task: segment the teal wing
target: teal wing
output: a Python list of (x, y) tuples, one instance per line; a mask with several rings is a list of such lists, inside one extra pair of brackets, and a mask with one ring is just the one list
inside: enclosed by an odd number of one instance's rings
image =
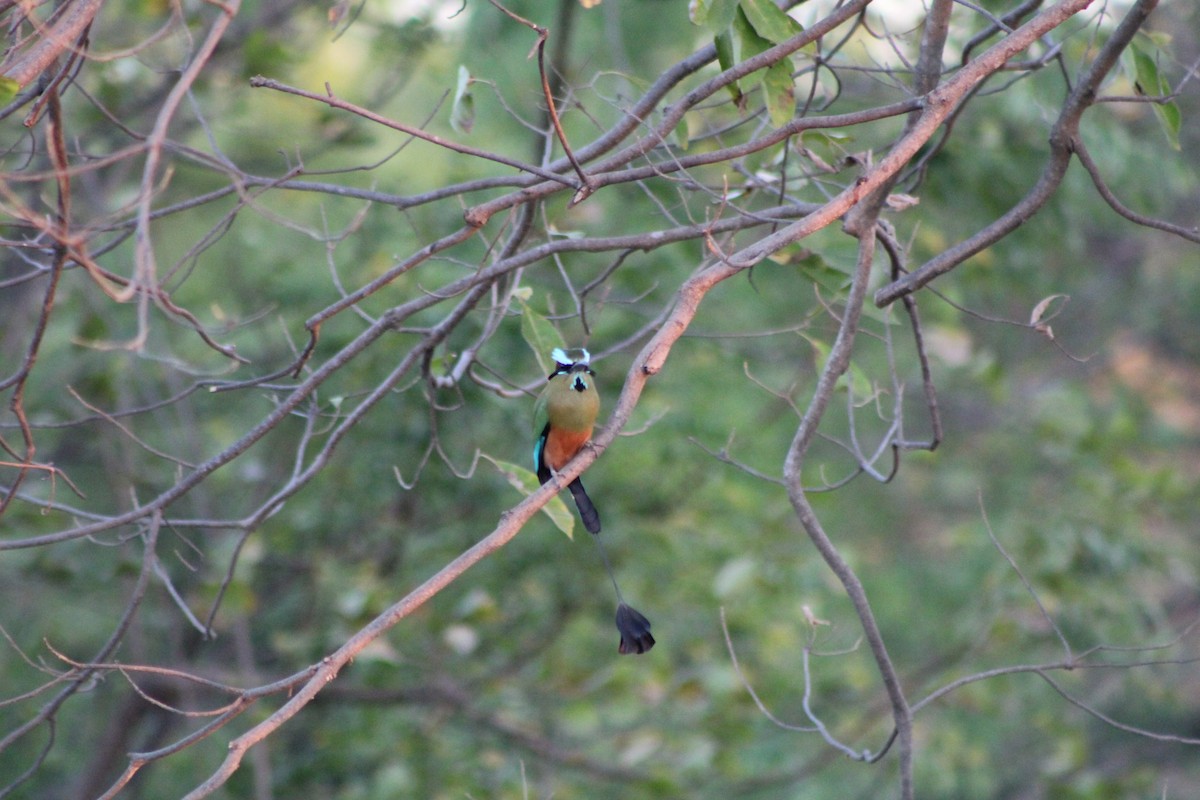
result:
[(535, 404), (533, 420), (533, 430), (535, 437), (533, 452), (533, 460), (534, 468), (538, 473), (541, 480), (545, 483), (545, 479), (540, 476), (545, 469), (542, 463), (542, 453), (549, 430), (549, 417), (547, 405), (547, 392), (543, 391), (539, 396)]

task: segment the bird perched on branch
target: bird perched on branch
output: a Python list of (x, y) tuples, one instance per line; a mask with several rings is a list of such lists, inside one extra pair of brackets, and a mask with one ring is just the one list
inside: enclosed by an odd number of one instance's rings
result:
[[(535, 411), (535, 430), (539, 431), (533, 450), (534, 463), (539, 481), (544, 484), (551, 480), (582, 448), (590, 440), (600, 407), (600, 399), (594, 382), (595, 372), (590, 366), (590, 355), (586, 349), (565, 350), (557, 347), (552, 353), (556, 368), (548, 378), (548, 384), (539, 398)], [(620, 654), (648, 652), (656, 643), (650, 632), (650, 622), (641, 614), (625, 603), (598, 535), (601, 530), (600, 515), (580, 480), (577, 476), (568, 485), (585, 528), (593, 534), (618, 598), (617, 626), (621, 634), (619, 649)]]
[[(543, 484), (571, 460), (591, 437), (600, 406), (600, 399), (594, 383), (595, 372), (589, 367), (590, 355), (586, 349), (567, 351), (557, 347), (552, 354), (556, 367), (538, 401), (535, 411), (535, 425), (540, 431), (534, 447), (534, 461), (539, 481)], [(590, 533), (597, 534), (601, 531), (600, 516), (578, 477), (568, 485), (585, 527)]]

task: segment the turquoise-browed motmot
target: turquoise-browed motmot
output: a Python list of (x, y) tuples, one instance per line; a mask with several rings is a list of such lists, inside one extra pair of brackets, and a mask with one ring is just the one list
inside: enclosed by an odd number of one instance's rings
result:
[[(594, 383), (595, 372), (589, 366), (590, 357), (587, 351), (582, 349), (568, 353), (561, 349), (555, 349), (552, 355), (556, 363), (556, 370), (548, 377), (548, 384), (540, 396), (535, 413), (535, 424), (540, 430), (534, 449), (534, 461), (539, 481), (544, 484), (559, 470), (569, 462), (590, 439), (600, 406), (599, 396)], [(576, 478), (568, 486), (574, 498), (585, 527), (590, 533), (599, 534), (601, 527), (599, 515), (580, 479)]]
[[(535, 429), (538, 433), (533, 452), (534, 464), (540, 483), (545, 484), (577, 454), (590, 439), (600, 408), (600, 399), (594, 382), (595, 372), (590, 366), (590, 355), (586, 349), (566, 350), (557, 347), (552, 354), (556, 368), (548, 378), (548, 383), (539, 398), (535, 414)], [(648, 652), (655, 644), (648, 619), (624, 602), (599, 536), (601, 526), (599, 513), (577, 476), (568, 485), (585, 528), (594, 535), (618, 599), (616, 622), (621, 635), (619, 650), (621, 654)]]

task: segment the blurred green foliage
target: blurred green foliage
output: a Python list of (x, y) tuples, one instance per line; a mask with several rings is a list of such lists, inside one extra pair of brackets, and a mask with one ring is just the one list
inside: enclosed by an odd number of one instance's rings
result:
[[(629, 430), (587, 474), (623, 590), (653, 621), (658, 648), (637, 660), (617, 657), (611, 591), (588, 537), (564, 538), (544, 515), (368, 650), (238, 773), (221, 795), (332, 798), (838, 798), (894, 795), (895, 758), (871, 767), (849, 761), (814, 734), (780, 729), (755, 708), (742, 676), (778, 719), (805, 726), (803, 652), (811, 648), (812, 709), (842, 742), (876, 752), (892, 732), (884, 696), (848, 599), (799, 528), (783, 489), (749, 471), (776, 475), (837, 324), (824, 309), (844, 291), (854, 242), (827, 229), (794, 255), (718, 286), (643, 397)], [(825, 527), (864, 582), (911, 701), (972, 672), (1063, 660), (1064, 649), (1022, 582), (1026, 579), (1075, 652), (1170, 643), (1197, 615), (1196, 499), (1200, 493), (1200, 349), (1193, 334), (1200, 288), (1195, 247), (1117, 220), (1076, 166), (1051, 206), (1020, 229), (920, 297), (947, 436), (935, 453), (907, 453), (891, 484), (864, 477), (812, 499)], [(402, 384), (355, 428), (320, 478), (288, 501), (243, 543), (230, 529), (162, 530), (158, 554), (174, 588), (202, 621), (220, 593), (214, 640), (202, 640), (156, 580), (117, 658), (192, 671), (235, 686), (255, 685), (304, 669), (480, 538), (520, 496), (487, 458), (526, 465), (533, 396), (505, 396), (469, 380), (450, 390), (415, 379)], [(64, 281), (27, 401), (37, 412), (39, 450), (83, 490), (94, 513), (116, 513), (169, 487), (181, 468), (135, 444), (105, 419), (54, 428), (90, 414), (64, 387), (101, 410), (139, 408), (192, 388), (197, 377), (246, 378), (286, 363), (304, 343), (304, 319), (461, 223), (457, 201), (401, 210), (325, 193), (251, 188), (245, 206), (231, 196), (155, 222), (158, 262), (174, 271), (174, 297), (254, 363), (235, 372), (187, 329), (156, 317), (146, 354), (93, 347), (133, 335), (134, 309), (111, 304), (83, 279)], [(462, 179), (508, 173), (317, 105), (246, 85), (254, 73), (318, 88), (453, 139), (530, 159), (543, 145), (525, 126), (540, 114), (531, 32), (481, 4), (464, 8), (365, 4), (333, 35), (322, 8), (245, 2), (236, 46), (213, 61), (192, 99), (201, 110), (176, 135), (198, 151), (220, 152), (251, 175), (272, 177), (302, 163), (309, 181), (332, 169), (342, 185), (412, 196)], [(1196, 749), (1121, 733), (1068, 703), (1033, 673), (969, 683), (917, 714), (918, 797), (1188, 797), (1200, 790)], [(1026, 193), (1041, 169), (1063, 76), (1048, 69), (974, 102), (929, 166), (917, 208), (893, 216), (915, 265), (978, 229)], [(4, 699), (37, 688), (61, 654), (84, 659), (107, 638), (141, 566), (140, 540), (116, 534), (1, 555)], [(619, 118), (625, 101), (707, 38), (679, 2), (610, 0), (588, 12), (530, 0), (509, 7), (544, 24), (569, 15), (567, 135), (587, 140)], [(139, 701), (121, 675), (110, 674), (62, 708), (46, 760), (18, 797), (91, 797), (125, 767), (125, 750), (157, 748), (201, 724)], [(608, 350), (643, 326), (705, 254), (691, 243), (632, 255), (607, 281), (584, 330), (557, 263), (539, 262), (524, 273), (529, 313), (550, 320), (568, 344), (588, 339), (609, 408), (636, 350)], [(1144, 213), (1196, 219), (1195, 92), (1178, 98), (1182, 154), (1168, 149), (1153, 110), (1110, 104), (1089, 110), (1083, 134), (1119, 197)], [(1108, 650), (1092, 662), (1157, 664), (1053, 674), (1064, 690), (1127, 724), (1190, 737), (1200, 734), (1193, 638), (1157, 651)], [(854, 399), (856, 434), (867, 446), (886, 430), (862, 390), (873, 386), (890, 408), (889, 345), (906, 382), (905, 429), (913, 440), (929, 435), (906, 319), (873, 311), (850, 375), (822, 431), (844, 441)], [(197, 392), (151, 413), (145, 443), (197, 464), (227, 446), (272, 408), (272, 394)], [(175, 518), (234, 517), (259, 505), (291, 471), (298, 416), (171, 509)], [(683, 205), (668, 187), (615, 186), (575, 209), (548, 203), (544, 221), (561, 234), (616, 235), (654, 228)], [(96, 63), (80, 82), (118, 117), (145, 129), (141, 101), (161, 70), (176, 68), (185, 41), (170, 35), (131, 58)], [(230, 737), (279, 706), (272, 697), (216, 736), (144, 769), (129, 796), (177, 797), (210, 774)], [(414, 336), (399, 331), (346, 366), (316, 397), (318, 435), (388, 372)], [(489, 380), (530, 387), (545, 376), (514, 314), (478, 354)], [(361, 303), (372, 315), (477, 267), (494, 243), (482, 237)], [(136, 2), (106, 10), (105, 47), (142, 42), (168, 13), (167, 4)], [(226, 174), (183, 154), (160, 200), (166, 206), (227, 185)], [(131, 681), (173, 708), (215, 709), (229, 697), (135, 673)], [(806, 484), (836, 483), (855, 468), (843, 448), (822, 440), (808, 461)], [(2, 520), (6, 538), (58, 529), (71, 517), (16, 503)], [(66, 107), (98, 153), (124, 144), (88, 102)], [(1071, 296), (1048, 337), (988, 318), (1022, 321), (1051, 293)], [(0, 786), (34, 763), (48, 739), (26, 736), (0, 756)], [(329, 357), (361, 330), (361, 320), (345, 313), (323, 326), (314, 361)], [(473, 77), (474, 129), (455, 133), (450, 108), (462, 66)], [(575, 254), (562, 262), (576, 288), (605, 273), (613, 254)], [(136, 170), (96, 173), (94, 209), (130, 192)], [(436, 353), (444, 370), (483, 330), (477, 312)], [(9, 332), (0, 337), (6, 373), (19, 363), (19, 300), (8, 298)], [(37, 710), (47, 693), (0, 708), (1, 736)], [(64, 483), (39, 475), (27, 491), (83, 508)], [(849, 78), (841, 94), (864, 106), (882, 91), (867, 78)], [(856, 131), (832, 149), (865, 150), (877, 133)], [(134, 240), (114, 241), (109, 260), (130, 262)], [(743, 675), (733, 668), (720, 622), (723, 611)], [(1161, 79), (1166, 66), (1138, 61), (1134, 71)], [(126, 731), (117, 753), (104, 746), (118, 724)], [(434, 308), (411, 324), (434, 324), (444, 312)]]

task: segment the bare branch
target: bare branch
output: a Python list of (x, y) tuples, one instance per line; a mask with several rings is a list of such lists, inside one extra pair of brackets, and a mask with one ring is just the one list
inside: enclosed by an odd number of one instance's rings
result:
[(51, 67), (64, 52), (75, 52), (77, 43), (91, 25), (103, 5), (103, 0), (73, 0), (66, 4), (65, 10), (51, 26), (41, 29), (37, 42), (24, 51), (11, 51), (0, 65), (0, 74), (14, 81), (21, 87), (27, 86), (43, 72)]

